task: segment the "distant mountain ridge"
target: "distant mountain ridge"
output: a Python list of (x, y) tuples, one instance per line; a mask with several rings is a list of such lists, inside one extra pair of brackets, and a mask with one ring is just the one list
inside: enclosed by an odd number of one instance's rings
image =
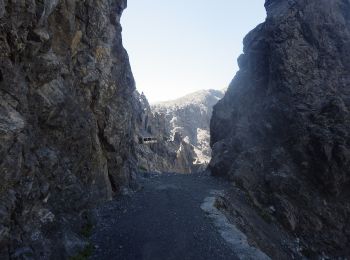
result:
[(162, 107), (181, 106), (185, 106), (191, 104), (202, 104), (207, 106), (211, 106), (216, 104), (223, 96), (226, 90), (226, 89), (219, 90), (211, 89), (206, 89), (197, 91), (191, 93), (179, 98), (172, 100), (156, 102), (151, 103), (151, 107)]
[(166, 126), (167, 130), (173, 135), (177, 132), (181, 133), (185, 141), (194, 146), (197, 157), (197, 163), (202, 164), (206, 164), (209, 162), (211, 155), (209, 125), (213, 106), (224, 96), (225, 90), (219, 90), (209, 89), (207, 90), (200, 90), (177, 99), (163, 102), (158, 102), (151, 105), (152, 112), (162, 114), (165, 116)]

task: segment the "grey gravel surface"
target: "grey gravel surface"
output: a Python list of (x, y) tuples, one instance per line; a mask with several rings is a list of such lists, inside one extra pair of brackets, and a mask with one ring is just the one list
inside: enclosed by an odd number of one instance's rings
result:
[(96, 210), (97, 222), (92, 239), (92, 243), (95, 247), (94, 254), (91, 259), (143, 259), (147, 260), (186, 259), (238, 259), (231, 247), (220, 235), (212, 221), (200, 207), (203, 202), (213, 190), (222, 190), (227, 187), (227, 183), (206, 175), (190, 175), (164, 174), (162, 175), (150, 175), (142, 180), (143, 189), (133, 194), (123, 196), (104, 205)]

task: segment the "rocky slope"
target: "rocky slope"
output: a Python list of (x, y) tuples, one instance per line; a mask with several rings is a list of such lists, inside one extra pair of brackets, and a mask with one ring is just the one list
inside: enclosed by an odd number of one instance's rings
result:
[(120, 19), (123, 10), (126, 6), (126, 0), (110, 1), (106, 0), (66, 1), (56, 0), (34, 1), (16, 1), (0, 0), (0, 259), (7, 259), (63, 259), (75, 253), (86, 245), (79, 234), (88, 224), (86, 209), (97, 202), (108, 198), (133, 184), (133, 171), (131, 162), (133, 158), (133, 132), (132, 121), (134, 81), (130, 68), (127, 55), (122, 45)]
[(209, 125), (212, 112), (212, 108), (224, 95), (225, 90), (210, 90), (201, 90), (190, 94), (178, 99), (154, 104), (151, 107), (154, 112), (161, 114), (165, 116), (165, 126), (167, 130), (173, 134), (176, 132), (180, 133), (188, 143), (194, 146), (196, 154), (196, 163), (207, 165), (211, 157)]
[(253, 204), (261, 211), (278, 221), (288, 230), (300, 238), (302, 252), (309, 257), (315, 257), (324, 254), (332, 257), (349, 256), (350, 232), (350, 88), (350, 2), (343, 0), (290, 0), (267, 0), (265, 4), (267, 11), (267, 21), (248, 34), (244, 40), (244, 53), (238, 60), (240, 69), (230, 86), (224, 98), (215, 106), (211, 123), (211, 143), (213, 150), (213, 158), (210, 163), (212, 174), (226, 176), (249, 194)]
[[(154, 172), (191, 173), (197, 171), (197, 167), (195, 164), (196, 155), (194, 151), (194, 147), (190, 144), (186, 142), (180, 132), (174, 131), (172, 132), (168, 130), (165, 115), (152, 111), (147, 99), (144, 94), (140, 94), (136, 91), (134, 92), (136, 103), (134, 107), (136, 129), (134, 138), (136, 145), (137, 164), (139, 169), (143, 171)], [(151, 142), (143, 141), (146, 138), (154, 138), (157, 140)]]

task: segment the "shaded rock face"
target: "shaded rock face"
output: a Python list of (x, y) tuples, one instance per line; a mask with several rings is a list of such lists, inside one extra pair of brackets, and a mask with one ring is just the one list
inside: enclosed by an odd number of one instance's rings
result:
[(271, 0), (266, 2), (267, 16), (266, 21), (248, 34), (244, 40), (244, 53), (238, 60), (240, 70), (232, 82), (224, 98), (215, 106), (211, 123), (211, 143), (213, 150), (213, 157), (209, 166), (213, 174), (225, 176), (236, 182), (249, 193), (255, 205), (262, 208), (273, 206), (275, 216), (286, 228), (302, 238), (306, 255), (312, 256), (323, 252), (332, 256), (349, 256), (350, 232), (350, 116), (349, 112), (350, 106), (350, 2), (345, 0), (301, 0), (283, 1)]
[(121, 192), (123, 188), (132, 185), (133, 132), (132, 119), (134, 82), (127, 55), (122, 45), (120, 19), (123, 10), (126, 6), (126, 0), (111, 1), (107, 0), (66, 1), (56, 0), (35, 1), (33, 0), (21, 1), (0, 0), (0, 259), (32, 257), (37, 258), (63, 259), (85, 245), (80, 238), (79, 232), (83, 227), (87, 217), (85, 210), (96, 202), (110, 198), (115, 193)]
[[(136, 128), (134, 140), (137, 144), (136, 147), (137, 163), (138, 167), (141, 171), (156, 172), (167, 172), (188, 174), (199, 170), (195, 164), (196, 154), (192, 145), (186, 142), (180, 132), (171, 132), (167, 127), (166, 115), (152, 111), (147, 99), (144, 94), (140, 94), (136, 91), (134, 92), (135, 97), (134, 114)], [(144, 142), (140, 139), (150, 138), (156, 138), (155, 142)]]
[(158, 113), (165, 116), (165, 126), (167, 130), (173, 134), (176, 132), (180, 133), (188, 143), (194, 146), (196, 154), (196, 164), (205, 166), (209, 163), (211, 155), (210, 142), (210, 135), (209, 131), (210, 119), (212, 115), (212, 107), (224, 96), (225, 90), (215, 90), (211, 89), (209, 90), (201, 90), (187, 95), (181, 98), (172, 101), (160, 102), (151, 106), (153, 112)]

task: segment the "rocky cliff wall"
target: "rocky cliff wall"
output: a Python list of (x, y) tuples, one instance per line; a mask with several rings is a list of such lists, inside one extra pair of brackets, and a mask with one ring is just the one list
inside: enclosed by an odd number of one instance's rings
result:
[(350, 113), (350, 2), (346, 0), (268, 0), (265, 4), (267, 11), (267, 21), (248, 34), (244, 40), (244, 53), (238, 60), (240, 69), (231, 84), (224, 98), (215, 106), (211, 123), (211, 143), (213, 150), (213, 157), (210, 163), (212, 174), (225, 176), (234, 181), (249, 194), (255, 206), (267, 212), (287, 229), (301, 239), (304, 254), (310, 257), (324, 254), (332, 257), (349, 255), (350, 233)]
[(165, 121), (165, 128), (173, 134), (178, 131), (188, 143), (194, 146), (196, 155), (196, 164), (201, 165), (204, 169), (209, 162), (211, 157), (209, 125), (210, 125), (210, 119), (212, 115), (212, 107), (224, 96), (225, 90), (218, 90), (210, 89), (208, 90), (201, 90), (187, 95), (181, 98), (175, 100), (162, 102), (154, 104), (151, 107), (152, 111), (159, 114), (164, 115)]
[(126, 6), (126, 0), (86, 0), (82, 1), (68, 0), (47, 0), (43, 1), (29, 0), (16, 1), (0, 0), (0, 258), (37, 259), (62, 259), (75, 253), (85, 245), (79, 234), (86, 223), (86, 209), (98, 201), (109, 199), (113, 195), (132, 185), (133, 173), (131, 161), (133, 157), (133, 140), (132, 113), (134, 82), (126, 53), (122, 45), (120, 19), (123, 10)]
[[(136, 91), (134, 92), (136, 102), (137, 101), (134, 107), (134, 114), (136, 128), (135, 135), (137, 161), (138, 168), (142, 171), (153, 172), (192, 173), (200, 169), (195, 164), (196, 154), (192, 145), (186, 142), (180, 132), (174, 131), (170, 131), (167, 126), (167, 120), (165, 114), (152, 111), (147, 99), (144, 94), (140, 94)], [(149, 137), (156, 138), (156, 142), (140, 142), (140, 139), (149, 138)]]

